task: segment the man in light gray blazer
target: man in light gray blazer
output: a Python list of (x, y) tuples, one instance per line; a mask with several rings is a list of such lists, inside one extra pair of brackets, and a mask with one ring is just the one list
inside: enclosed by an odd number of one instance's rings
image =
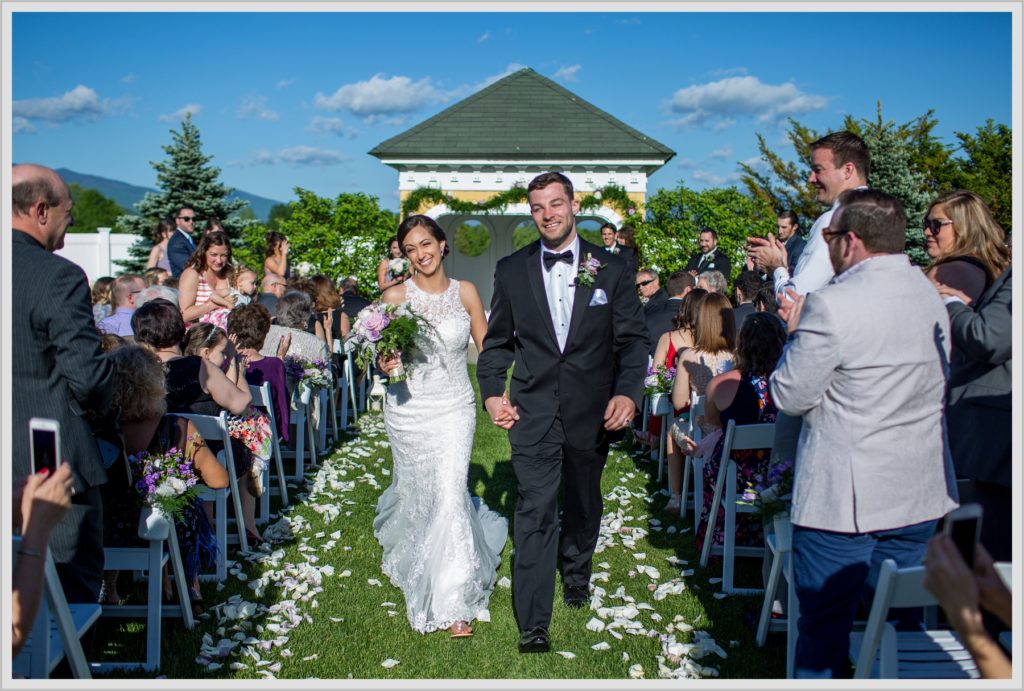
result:
[(949, 319), (933, 285), (904, 255), (906, 221), (901, 202), (883, 192), (865, 189), (843, 192), (838, 209), (823, 234), (836, 275), (830, 284), (802, 298), (791, 292), (791, 300), (779, 313), (787, 320), (791, 336), (769, 385), (778, 410), (805, 418), (797, 449), (792, 512), (795, 588), (801, 606), (795, 668), (797, 677), (824, 678), (848, 676), (847, 649), (857, 604), (864, 592), (873, 590), (881, 562), (890, 557), (901, 567), (919, 564), (938, 518), (958, 506), (954, 474), (944, 428), (944, 402), (950, 350)]

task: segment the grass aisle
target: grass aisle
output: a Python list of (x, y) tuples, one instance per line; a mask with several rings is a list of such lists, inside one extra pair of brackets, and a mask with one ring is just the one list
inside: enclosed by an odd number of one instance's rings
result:
[[(403, 596), (380, 572), (381, 550), (371, 531), (378, 496), (390, 483), (391, 456), (379, 414), (361, 416), (358, 433), (338, 445), (321, 467), (307, 476), (305, 491), (292, 490), (295, 503), (269, 529), (281, 541), (263, 552), (236, 558), (225, 586), (203, 584), (208, 610), (190, 633), (174, 619), (165, 622), (162, 675), (171, 678), (246, 679), (267, 677), (339, 679), (526, 678), (601, 678), (608, 679), (715, 676), (726, 678), (778, 678), (784, 676), (784, 639), (773, 633), (765, 649), (756, 648), (753, 631), (744, 621), (743, 610), (759, 612), (760, 597), (715, 597), (720, 565), (701, 570), (691, 534), (677, 518), (660, 510), (667, 500), (654, 478), (657, 466), (642, 454), (613, 448), (603, 475), (605, 514), (594, 570), (600, 609), (565, 609), (558, 585), (551, 631), (553, 650), (564, 654), (519, 655), (510, 587), (511, 537), (506, 545), (490, 605), (491, 622), (475, 621), (473, 638), (452, 640), (445, 631), (421, 636), (409, 629)], [(516, 490), (506, 433), (492, 425), (480, 408), (469, 480), (470, 491), (503, 515), (512, 516)], [(141, 625), (103, 621), (100, 632), (101, 659), (142, 659)], [(756, 585), (760, 578), (760, 561), (741, 559), (736, 572), (740, 585)], [(156, 676), (125, 673), (110, 676)]]

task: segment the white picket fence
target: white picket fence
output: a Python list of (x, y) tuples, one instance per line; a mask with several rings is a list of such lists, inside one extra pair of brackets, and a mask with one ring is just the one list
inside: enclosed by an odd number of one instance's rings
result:
[(113, 234), (110, 228), (98, 228), (96, 233), (66, 233), (64, 247), (55, 253), (80, 266), (87, 275), (90, 285), (98, 278), (105, 276), (115, 276), (124, 270), (116, 261), (130, 258), (129, 249), (141, 236), (134, 234)]

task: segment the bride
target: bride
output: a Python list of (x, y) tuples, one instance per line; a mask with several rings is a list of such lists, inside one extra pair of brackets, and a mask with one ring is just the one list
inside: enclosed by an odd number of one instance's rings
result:
[[(373, 532), (383, 548), (382, 570), (404, 593), (410, 625), (421, 634), (448, 628), (453, 638), (471, 636), (470, 622), (487, 608), (507, 533), (507, 521), (468, 493), (467, 478), (476, 420), (476, 401), (467, 370), (467, 347), (471, 334), (479, 352), (487, 327), (481, 300), (473, 284), (448, 278), (441, 262), (447, 251), (445, 233), (431, 217), (412, 214), (401, 223), (396, 237), (415, 274), (412, 279), (387, 289), (381, 298), (385, 303), (406, 303), (429, 324), (417, 338), (415, 351), (404, 355), (409, 379), (389, 387), (384, 408), (384, 420), (394, 457), (393, 482), (379, 499)], [(398, 356), (378, 361), (381, 370), (388, 374), (399, 364)]]

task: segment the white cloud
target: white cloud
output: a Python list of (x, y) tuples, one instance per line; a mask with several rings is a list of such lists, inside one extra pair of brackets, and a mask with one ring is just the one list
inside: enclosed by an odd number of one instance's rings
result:
[(289, 78), (287, 79), (282, 79), (277, 82), (276, 87), (279, 89), (285, 88), (293, 84), (297, 80), (294, 78)]
[(679, 158), (676, 163), (677, 167), (684, 169), (696, 169), (696, 164), (692, 159), (686, 158)]
[(753, 156), (742, 161), (742, 163), (756, 171), (768, 169), (768, 163), (759, 156)]
[(108, 114), (112, 108), (109, 99), (101, 100), (94, 89), (79, 84), (73, 89), (58, 97), (16, 100), (12, 104), (12, 115), (29, 119), (60, 123), (75, 119), (92, 120)]
[(726, 117), (716, 122), (712, 127), (712, 131), (723, 131), (731, 127), (736, 124), (736, 119)]
[(723, 68), (712, 71), (711, 75), (715, 77), (725, 77), (735, 75), (747, 75), (749, 70), (745, 67), (739, 66), (741, 67)]
[(130, 73), (122, 77), (120, 80), (121, 83), (130, 84), (136, 82), (137, 78), (136, 74)]
[(194, 116), (199, 114), (203, 111), (203, 106), (199, 104), (188, 104), (170, 114), (161, 114), (158, 119), (162, 122), (177, 122), (183, 120), (188, 115)]
[(235, 162), (235, 165), (250, 166), (288, 164), (294, 166), (325, 166), (338, 164), (350, 159), (345, 155), (333, 150), (300, 145), (282, 149), (276, 152), (265, 149), (258, 150), (245, 162)]
[(346, 137), (350, 139), (356, 137), (356, 130), (350, 127), (346, 128), (343, 123), (342, 119), (337, 117), (327, 117), (315, 115), (311, 119), (305, 130), (316, 134), (331, 134)]
[(32, 134), (37, 133), (37, 129), (33, 126), (29, 120), (23, 117), (15, 116), (12, 121), (13, 133)]
[(385, 77), (382, 73), (377, 73), (370, 80), (344, 85), (328, 97), (319, 91), (315, 96), (315, 106), (320, 109), (330, 111), (347, 111), (373, 122), (380, 122), (384, 119), (398, 115), (413, 112), (431, 103), (448, 101), (449, 96), (440, 92), (428, 77), (416, 81), (404, 76)]
[(477, 42), (482, 44), (483, 43), (487, 41), (491, 36), (491, 31), (487, 31), (481, 35), (478, 39)]
[(266, 121), (277, 121), (280, 115), (266, 106), (266, 97), (259, 97), (250, 97), (244, 98), (236, 114), (239, 119), (244, 119), (253, 118)]
[(708, 186), (713, 187), (721, 186), (735, 183), (740, 181), (741, 177), (740, 173), (736, 172), (723, 176), (703, 170), (697, 170), (692, 173), (691, 177), (696, 181), (701, 182)]
[(581, 65), (577, 64), (570, 66), (563, 66), (554, 75), (555, 79), (567, 82), (574, 82), (578, 81), (577, 74), (581, 68)]
[(677, 90), (669, 102), (671, 112), (684, 116), (670, 123), (680, 128), (710, 125), (741, 116), (751, 117), (762, 123), (776, 122), (787, 116), (799, 115), (824, 108), (828, 100), (822, 96), (804, 93), (792, 82), (774, 85), (764, 83), (754, 76), (734, 76)]
[(733, 152), (732, 145), (727, 144), (723, 147), (715, 150), (710, 153), (711, 158), (727, 158), (732, 156)]
[(511, 63), (506, 66), (505, 70), (495, 75), (490, 76), (486, 78), (480, 83), (467, 87), (462, 90), (465, 94), (473, 93), (487, 87), (505, 77), (528, 66), (516, 63)]

